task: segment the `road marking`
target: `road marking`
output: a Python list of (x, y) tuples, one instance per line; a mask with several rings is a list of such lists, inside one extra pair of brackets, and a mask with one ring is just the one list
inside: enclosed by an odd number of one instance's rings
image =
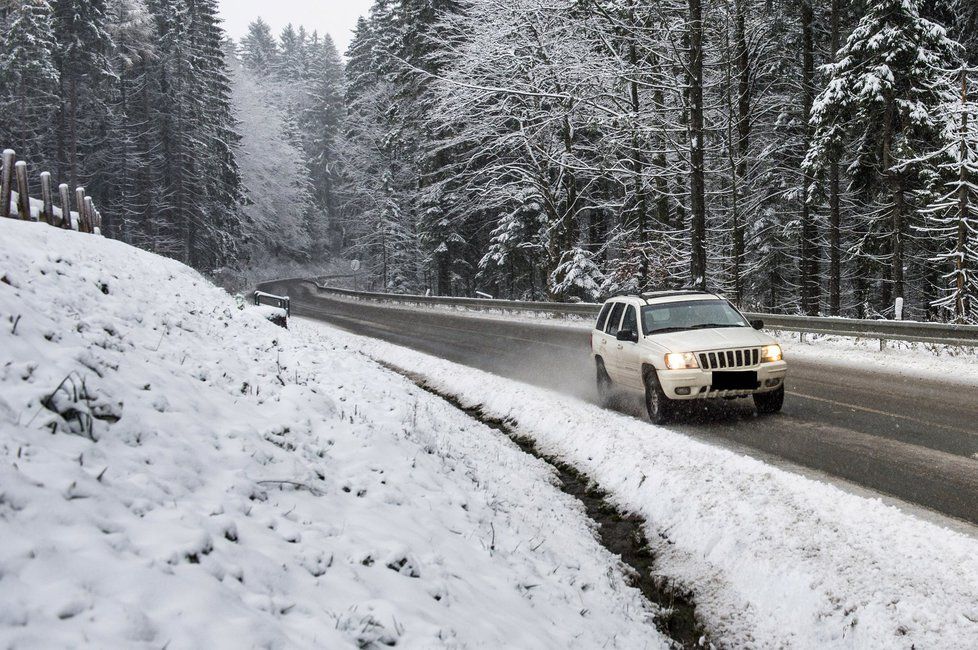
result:
[(931, 422), (908, 416), (886, 412), (884, 411), (833, 400), (789, 391), (785, 392), (790, 395), (821, 402), (887, 417), (908, 421), (927, 426), (935, 427), (955, 432), (975, 435), (977, 432), (946, 425)]

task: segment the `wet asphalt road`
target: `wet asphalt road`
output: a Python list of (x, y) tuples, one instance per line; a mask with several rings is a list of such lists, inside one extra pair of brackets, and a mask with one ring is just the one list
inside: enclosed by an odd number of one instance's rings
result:
[[(972, 523), (978, 523), (978, 391), (966, 385), (913, 379), (873, 369), (859, 370), (833, 363), (830, 358), (814, 363), (789, 359), (788, 397), (782, 414), (760, 418), (754, 414), (751, 400), (703, 402), (671, 427), (690, 436), (731, 445), (743, 451), (779, 458)], [(265, 284), (263, 290), (292, 296), (294, 315), (317, 319), (357, 334), (374, 337), (469, 366), (595, 401), (594, 372), (589, 355), (589, 332), (585, 329), (452, 314), (441, 310), (404, 309), (378, 303), (345, 301), (317, 291), (311, 283), (285, 281)], [(626, 412), (640, 412), (639, 404), (623, 404)]]

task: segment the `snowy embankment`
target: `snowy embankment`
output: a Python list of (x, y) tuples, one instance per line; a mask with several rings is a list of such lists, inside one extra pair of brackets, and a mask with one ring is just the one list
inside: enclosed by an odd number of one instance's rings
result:
[(521, 452), (503, 436), (360, 355), (318, 335), (312, 345), (272, 325), (184, 266), (109, 240), (6, 219), (0, 223), (0, 617), (0, 647), (150, 647), (154, 648), (357, 647), (664, 647), (648, 606), (625, 581), (618, 561), (598, 544), (579, 504), (555, 489), (551, 469)]
[(787, 358), (848, 367), (858, 370), (871, 369), (876, 372), (889, 373), (913, 379), (978, 386), (978, 348), (900, 341), (888, 341), (881, 351), (878, 339), (864, 339), (827, 335), (807, 334), (803, 337), (798, 332), (771, 332), (782, 344)]
[(310, 342), (342, 340), (376, 358), (423, 378), (434, 390), (454, 396), (466, 407), (479, 407), (489, 416), (509, 421), (517, 433), (531, 438), (542, 452), (568, 463), (597, 481), (620, 508), (640, 514), (648, 523), (647, 537), (657, 543), (658, 570), (693, 591), (699, 613), (716, 639), (729, 647), (854, 648), (921, 648), (978, 647), (978, 539), (918, 519), (896, 508), (778, 468), (728, 450), (698, 442), (683, 435), (552, 392), (511, 381), (387, 343), (342, 333), (311, 321), (299, 321), (299, 330)]

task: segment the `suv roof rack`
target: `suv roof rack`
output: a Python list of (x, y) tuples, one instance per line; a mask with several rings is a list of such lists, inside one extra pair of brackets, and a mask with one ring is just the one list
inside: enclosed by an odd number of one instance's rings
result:
[(690, 289), (682, 289), (680, 290), (663, 290), (644, 292), (640, 296), (644, 298), (672, 296), (697, 295), (714, 295), (709, 292), (700, 290)]

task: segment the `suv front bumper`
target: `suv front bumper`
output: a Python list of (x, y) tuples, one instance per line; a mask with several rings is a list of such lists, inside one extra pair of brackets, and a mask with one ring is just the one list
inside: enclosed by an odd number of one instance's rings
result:
[(757, 393), (772, 392), (783, 386), (787, 370), (787, 363), (783, 361), (763, 363), (758, 366), (738, 370), (757, 372), (757, 387), (752, 389), (736, 390), (713, 390), (713, 372), (709, 370), (695, 369), (669, 370), (658, 370), (657, 374), (663, 391), (668, 398), (678, 400), (745, 397)]

